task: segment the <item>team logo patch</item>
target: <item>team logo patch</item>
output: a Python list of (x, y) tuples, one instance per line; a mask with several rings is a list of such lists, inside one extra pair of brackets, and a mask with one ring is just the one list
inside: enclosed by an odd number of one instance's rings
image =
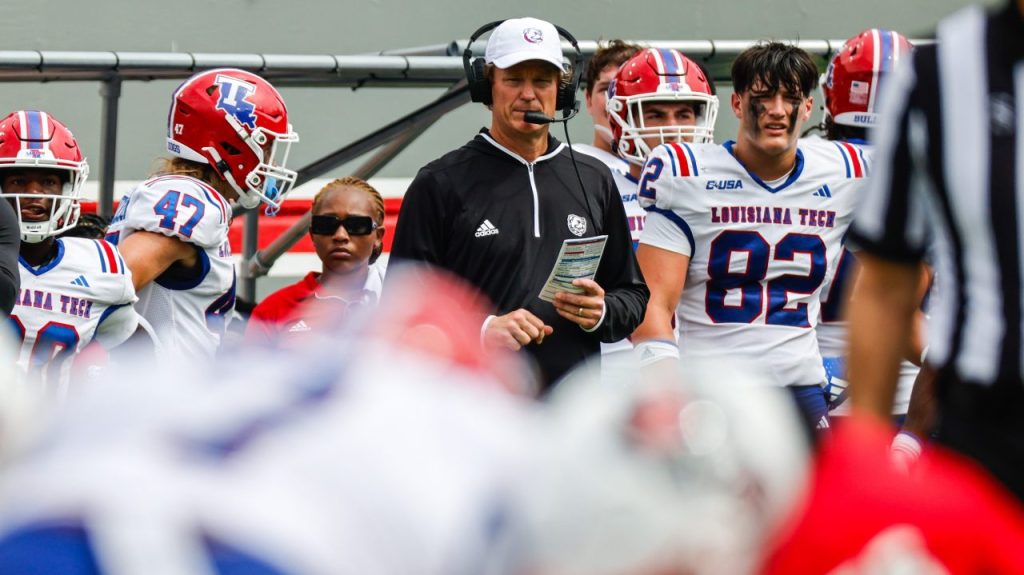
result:
[(52, 157), (52, 153), (48, 150), (32, 148), (18, 150), (17, 156), (18, 158), (37, 159), (48, 158)]
[(543, 34), (540, 29), (532, 28), (526, 28), (523, 32), (524, 39), (529, 42), (535, 44), (543, 42)]
[(849, 99), (851, 104), (866, 104), (868, 101), (870, 89), (870, 82), (851, 81)]
[(256, 129), (255, 104), (248, 100), (254, 95), (256, 90), (255, 86), (238, 78), (226, 75), (218, 75), (214, 81), (219, 87), (219, 99), (215, 107), (233, 116), (241, 123), (252, 129)]
[(582, 237), (587, 231), (587, 223), (585, 218), (574, 214), (570, 214), (567, 219), (568, 228), (571, 233), (578, 237)]

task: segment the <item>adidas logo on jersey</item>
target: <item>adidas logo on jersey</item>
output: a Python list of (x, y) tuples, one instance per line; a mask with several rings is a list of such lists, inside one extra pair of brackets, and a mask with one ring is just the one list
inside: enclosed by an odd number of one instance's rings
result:
[(80, 275), (74, 280), (69, 283), (87, 288), (91, 287), (84, 275)]
[(821, 187), (811, 195), (818, 197), (831, 198), (832, 194), (828, 186), (824, 185)]
[(485, 219), (485, 220), (477, 229), (474, 236), (478, 238), (483, 237), (490, 236), (499, 234), (499, 229), (494, 226), (490, 221)]
[(301, 320), (291, 326), (288, 331), (292, 333), (311, 331), (311, 328), (303, 321), (305, 320)]

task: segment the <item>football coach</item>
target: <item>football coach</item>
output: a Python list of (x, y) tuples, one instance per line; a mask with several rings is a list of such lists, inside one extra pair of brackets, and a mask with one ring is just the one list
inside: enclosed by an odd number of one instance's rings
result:
[[(577, 46), (574, 65), (565, 65), (560, 35), (576, 46), (571, 34), (547, 22), (530, 17), (486, 24), (472, 36), (463, 57), (472, 101), (484, 103), (491, 111), (491, 124), (466, 144), (421, 168), (405, 194), (395, 232), (391, 258), (423, 262), (455, 273), (485, 294), (495, 306), (490, 316), (480, 318), (484, 345), (523, 349), (537, 362), (543, 393), (574, 365), (592, 356), (599, 356), (600, 343), (626, 338), (643, 319), (648, 293), (634, 255), (623, 206), (609, 169), (599, 161), (581, 154), (574, 157), (569, 147), (548, 134), (556, 109), (568, 120), (578, 108), (576, 92), (583, 61)], [(572, 282), (582, 293), (558, 292), (553, 303), (538, 298), (555, 263), (564, 240), (605, 235), (609, 236), (594, 280), (577, 279)], [(474, 40), (490, 31), (484, 58), (474, 57), (471, 48)]]

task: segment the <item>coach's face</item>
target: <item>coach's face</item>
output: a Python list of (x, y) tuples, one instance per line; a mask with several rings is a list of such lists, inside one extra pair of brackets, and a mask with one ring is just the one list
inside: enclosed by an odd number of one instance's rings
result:
[(548, 116), (554, 116), (560, 73), (558, 69), (548, 62), (537, 60), (528, 60), (504, 69), (494, 68), (492, 79), (492, 131), (510, 135), (529, 135), (547, 131), (547, 125), (532, 124), (524, 121), (525, 112), (535, 111)]
[(740, 138), (745, 140), (746, 146), (768, 156), (774, 156), (795, 150), (803, 125), (810, 117), (813, 106), (813, 97), (804, 97), (799, 93), (791, 93), (784, 87), (773, 93), (768, 92), (762, 85), (755, 83), (749, 90), (741, 94), (733, 93), (731, 101), (733, 112), (740, 121)]

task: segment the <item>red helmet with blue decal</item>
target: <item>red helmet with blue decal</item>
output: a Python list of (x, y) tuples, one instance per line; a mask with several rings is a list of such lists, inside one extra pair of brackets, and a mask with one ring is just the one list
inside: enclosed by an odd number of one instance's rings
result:
[[(611, 119), (614, 146), (620, 156), (635, 164), (642, 165), (651, 150), (644, 138), (658, 137), (661, 142), (676, 141), (709, 142), (713, 140), (713, 131), (718, 109), (718, 101), (704, 72), (698, 65), (676, 50), (648, 48), (640, 51), (622, 65), (609, 87), (607, 110)], [(694, 104), (697, 120), (694, 126), (645, 126), (643, 106), (652, 102), (684, 102)]]
[(49, 170), (57, 172), (61, 180), (59, 193), (40, 193), (36, 191), (16, 193), (0, 189), (0, 195), (12, 200), (18, 216), (22, 242), (37, 243), (48, 237), (57, 235), (74, 227), (79, 219), (82, 187), (88, 175), (88, 166), (71, 131), (60, 122), (44, 111), (22, 110), (10, 114), (0, 121), (0, 170), (6, 171), (16, 169)]
[(913, 50), (912, 44), (902, 35), (894, 31), (874, 28), (866, 30), (847, 40), (829, 64), (822, 87), (824, 92), (826, 113), (835, 124), (864, 128), (871, 127), (879, 121), (877, 103), (884, 76), (895, 68), (896, 63)]
[(171, 154), (189, 160), (209, 165), (239, 194), (238, 203), (246, 208), (254, 208), (262, 201), (272, 209), (279, 207), (282, 198), (294, 184), (297, 173), (286, 168), (290, 145), (300, 139), (288, 122), (287, 109), (281, 96), (271, 84), (257, 75), (238, 69), (213, 69), (192, 76), (175, 91), (169, 116), (167, 146)]

